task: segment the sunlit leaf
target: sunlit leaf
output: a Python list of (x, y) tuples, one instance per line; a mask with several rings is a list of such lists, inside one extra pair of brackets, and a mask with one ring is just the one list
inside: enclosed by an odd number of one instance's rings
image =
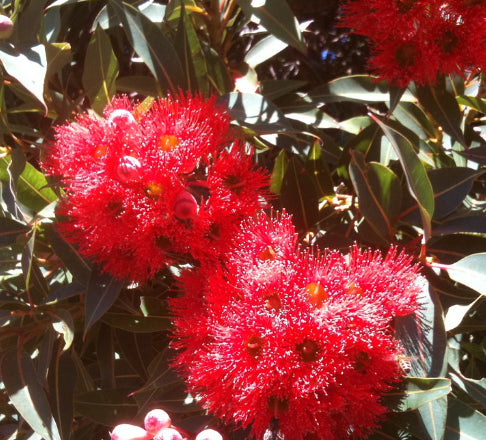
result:
[(460, 400), (455, 398), (449, 397), (448, 406), (448, 414), (446, 424), (446, 430), (444, 436), (444, 440), (483, 440), (486, 429), (486, 416)]
[(116, 80), (119, 70), (118, 61), (113, 51), (109, 37), (102, 28), (98, 26), (91, 38), (86, 51), (82, 80), (83, 86), (88, 97), (92, 108), (98, 113), (102, 114), (104, 108), (111, 100), (116, 91)]
[(0, 364), (3, 382), (11, 402), (19, 413), (32, 428), (37, 433), (46, 440), (61, 440), (57, 425), (52, 414), (50, 406), (44, 390), (38, 381), (37, 375), (32, 362), (28, 356), (24, 353), (19, 353), (15, 351), (11, 351), (4, 353)]
[(434, 400), (442, 398), (451, 392), (451, 383), (450, 379), (444, 378), (430, 378), (409, 377), (405, 378), (406, 388), (403, 392), (395, 392), (387, 393), (388, 396), (399, 396), (401, 399), (397, 411), (406, 411), (420, 408), (421, 407)]
[(171, 321), (169, 316), (141, 316), (125, 313), (108, 312), (102, 317), (102, 321), (109, 325), (109, 326), (136, 333), (144, 333), (157, 332), (167, 330), (170, 326)]
[(66, 310), (57, 310), (51, 314), (54, 319), (52, 326), (57, 333), (61, 334), (64, 340), (63, 352), (69, 349), (73, 342), (75, 333), (74, 322), (71, 314)]
[(448, 406), (447, 405), (447, 397), (445, 396), (429, 402), (425, 405), (420, 407), (418, 411), (421, 417), (423, 426), (428, 435), (431, 440), (442, 440), (445, 432)]
[(30, 229), (29, 227), (24, 224), (12, 219), (3, 217), (0, 220), (0, 246), (6, 246), (11, 245), (16, 243), (17, 237), (22, 234), (26, 234)]
[(468, 256), (451, 265), (447, 266), (446, 270), (450, 278), (474, 290), (483, 295), (486, 295), (486, 253), (476, 253)]

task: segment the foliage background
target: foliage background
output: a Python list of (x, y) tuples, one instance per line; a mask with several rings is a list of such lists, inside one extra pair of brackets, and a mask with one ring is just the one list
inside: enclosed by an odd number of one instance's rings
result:
[[(486, 162), (486, 85), (482, 77), (465, 72), (465, 76), (440, 78), (436, 85), (399, 90), (365, 73), (367, 42), (334, 25), (339, 2), (267, 0), (173, 0), (169, 2), (102, 0), (2, 0), (1, 8), (16, 23), (12, 37), (0, 43), (1, 81), (0, 88), (1, 183), (0, 252), (0, 438), (10, 439), (86, 440), (109, 438), (108, 429), (121, 422), (140, 424), (146, 411), (157, 406), (172, 412), (175, 424), (194, 433), (208, 423), (221, 429), (229, 439), (243, 439), (246, 433), (212, 420), (184, 393), (184, 385), (168, 365), (170, 321), (165, 303), (179, 268), (173, 267), (145, 286), (126, 286), (91, 266), (54, 230), (55, 206), (60, 194), (37, 167), (44, 148), (53, 138), (52, 127), (89, 108), (99, 113), (117, 92), (138, 99), (182, 90), (219, 95), (235, 122), (258, 149), (258, 162), (271, 172), (275, 208), (289, 210), (305, 242), (345, 250), (353, 242), (386, 250), (391, 243), (402, 246), (421, 262), (429, 283), (420, 317), (396, 320), (396, 332), (406, 349), (410, 367), (403, 388), (387, 398), (393, 411), (385, 425), (372, 436), (376, 439), (467, 440), (484, 438), (486, 427), (486, 273), (486, 195), (484, 173)], [(246, 85), (235, 91), (235, 79), (242, 77)]]

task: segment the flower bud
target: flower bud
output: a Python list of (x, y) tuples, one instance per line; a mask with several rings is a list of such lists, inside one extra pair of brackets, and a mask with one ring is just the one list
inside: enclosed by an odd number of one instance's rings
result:
[(0, 15), (0, 40), (4, 40), (7, 39), (12, 35), (13, 31), (14, 25), (10, 18), (6, 16), (2, 15)]
[(151, 434), (142, 428), (134, 425), (128, 424), (120, 424), (115, 427), (111, 433), (111, 440), (148, 440), (152, 438)]
[(223, 440), (223, 439), (222, 435), (218, 432), (212, 429), (206, 429), (202, 431), (196, 436), (195, 440)]
[(172, 428), (163, 428), (157, 432), (153, 438), (153, 440), (183, 440), (182, 436), (176, 429)]
[(120, 161), (117, 168), (117, 176), (120, 182), (124, 183), (128, 183), (133, 182), (139, 180), (140, 176), (140, 172), (141, 166), (139, 160), (131, 156), (123, 156)]
[(198, 205), (196, 200), (193, 195), (186, 191), (182, 191), (176, 198), (173, 207), (174, 213), (177, 218), (181, 220), (185, 220), (194, 218), (197, 214), (198, 210)]
[(126, 110), (122, 109), (117, 109), (109, 114), (108, 120), (111, 124), (118, 128), (122, 130), (130, 128), (136, 125), (136, 121), (132, 113)]
[(150, 433), (154, 435), (163, 428), (167, 428), (171, 425), (171, 421), (170, 417), (167, 412), (161, 409), (156, 409), (149, 411), (145, 417), (144, 422), (145, 429)]

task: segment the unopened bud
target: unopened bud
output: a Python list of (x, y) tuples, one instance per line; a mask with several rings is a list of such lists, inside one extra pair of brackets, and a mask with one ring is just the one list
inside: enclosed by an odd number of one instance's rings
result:
[(222, 435), (218, 432), (212, 429), (206, 429), (202, 431), (196, 436), (195, 440), (223, 440), (223, 439)]
[(14, 25), (10, 18), (4, 15), (0, 15), (0, 39), (3, 40), (10, 38), (13, 32)]
[(131, 156), (125, 156), (121, 158), (121, 159), (117, 168), (117, 176), (120, 182), (124, 183), (128, 183), (137, 181), (140, 177), (140, 173), (141, 165), (138, 159)]
[(115, 427), (111, 433), (111, 440), (148, 440), (152, 438), (152, 435), (144, 429), (138, 426), (133, 425), (129, 424), (120, 424)]
[(155, 409), (148, 412), (144, 420), (144, 425), (146, 430), (153, 435), (154, 435), (163, 428), (167, 428), (171, 425), (171, 421), (170, 417), (167, 412), (161, 409)]
[(118, 128), (123, 130), (131, 127), (136, 126), (136, 121), (132, 113), (126, 110), (122, 109), (117, 109), (110, 113), (108, 120), (109, 122)]
[(181, 220), (185, 220), (194, 218), (197, 214), (198, 210), (198, 205), (196, 200), (193, 195), (186, 191), (182, 191), (184, 192), (179, 193), (175, 200), (173, 207), (174, 213), (177, 218)]
[(171, 428), (162, 428), (162, 429), (158, 431), (158, 432), (153, 438), (153, 440), (183, 440), (183, 438), (181, 434), (175, 429)]

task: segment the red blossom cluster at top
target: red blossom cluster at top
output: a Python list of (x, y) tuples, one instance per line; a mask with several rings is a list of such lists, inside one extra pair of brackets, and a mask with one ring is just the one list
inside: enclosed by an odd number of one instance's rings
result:
[(183, 294), (170, 302), (174, 318), (174, 348), (178, 351), (173, 365), (185, 376), (190, 391), (212, 413), (227, 421), (250, 427), (257, 439), (266, 438), (269, 427), (287, 440), (340, 440), (368, 435), (387, 412), (380, 398), (404, 375), (399, 365), (403, 350), (393, 335), (392, 321), (394, 317), (414, 313), (418, 308), (418, 297), (425, 283), (408, 257), (392, 248), (384, 258), (379, 252), (361, 251), (354, 246), (347, 257), (334, 250), (317, 256), (310, 251), (301, 251), (297, 244), (297, 236), (288, 214), (271, 219), (262, 214), (244, 222), (222, 267), (184, 273), (181, 282)]
[(106, 108), (104, 119), (88, 113), (79, 115), (74, 122), (56, 128), (56, 138), (43, 165), (51, 175), (61, 176), (66, 192), (59, 211), (66, 219), (60, 223), (60, 229), (67, 240), (78, 245), (82, 255), (103, 266), (106, 271), (121, 279), (143, 282), (167, 265), (187, 255), (193, 258), (211, 261), (222, 253), (241, 220), (264, 206), (268, 177), (254, 168), (252, 156), (244, 142), (237, 140), (231, 130), (229, 118), (224, 109), (217, 105), (214, 98), (206, 100), (199, 96), (165, 98), (135, 106), (125, 98), (117, 98)]
[(438, 75), (455, 73), (462, 74), (469, 70), (483, 70), (486, 66), (486, 2), (482, 0), (453, 0), (449, 1), (429, 0), (350, 0), (345, 3), (342, 25), (351, 28), (354, 32), (368, 37), (371, 44), (371, 55), (370, 66), (382, 78), (402, 87), (407, 86), (409, 82), (414, 81), (419, 85), (435, 83)]

